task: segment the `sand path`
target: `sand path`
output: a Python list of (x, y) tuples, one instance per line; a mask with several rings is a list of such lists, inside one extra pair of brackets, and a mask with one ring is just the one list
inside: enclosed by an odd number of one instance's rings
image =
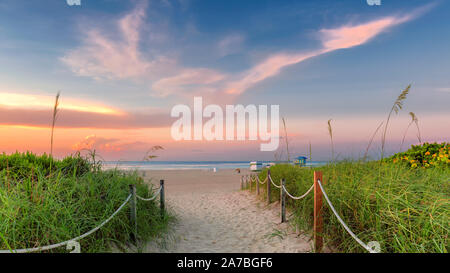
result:
[(159, 179), (164, 178), (166, 182), (166, 191), (167, 207), (177, 216), (177, 221), (168, 236), (157, 242), (149, 243), (142, 251), (147, 252), (169, 252), (206, 253), (223, 252), (227, 253), (244, 252), (310, 252), (312, 244), (308, 236), (296, 233), (288, 223), (280, 224), (279, 207), (277, 202), (268, 207), (262, 202), (258, 201), (254, 194), (239, 190), (241, 176), (230, 170), (223, 170), (216, 173), (209, 171), (153, 171), (145, 174), (146, 178), (152, 177), (152, 183), (156, 183)]

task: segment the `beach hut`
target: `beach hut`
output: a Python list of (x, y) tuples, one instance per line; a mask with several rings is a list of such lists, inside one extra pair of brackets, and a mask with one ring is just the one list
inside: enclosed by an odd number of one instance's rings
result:
[(294, 160), (294, 165), (299, 166), (305, 166), (307, 158), (308, 157), (300, 156), (298, 157)]
[(263, 165), (262, 166), (262, 162), (254, 161), (255, 162), (250, 162), (250, 170), (253, 171), (257, 171), (261, 170)]

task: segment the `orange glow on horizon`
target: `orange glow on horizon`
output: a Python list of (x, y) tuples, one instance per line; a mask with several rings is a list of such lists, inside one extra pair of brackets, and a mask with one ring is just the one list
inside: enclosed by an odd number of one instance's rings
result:
[[(44, 95), (19, 94), (15, 93), (0, 92), (0, 105), (13, 108), (36, 109), (52, 109), (55, 101), (55, 97)], [(121, 111), (108, 106), (105, 106), (99, 103), (70, 98), (61, 97), (59, 109), (75, 110), (73, 111), (88, 112), (112, 115), (122, 115), (125, 114)]]
[[(214, 156), (238, 159), (250, 153), (258, 154), (260, 141), (175, 141), (171, 138), (170, 127), (163, 128), (131, 129), (68, 128), (56, 128), (55, 133), (54, 149), (56, 157), (63, 157), (85, 148), (90, 149), (96, 149), (99, 154), (106, 159), (141, 160), (149, 148), (155, 145), (162, 145), (165, 150), (160, 153), (160, 160), (170, 160), (184, 158), (194, 158), (200, 161), (205, 155), (209, 155), (209, 159), (214, 159)], [(44, 153), (49, 153), (50, 143), (50, 129), (31, 126), (0, 125), (0, 152), (31, 151), (39, 154)], [(287, 119), (289, 145), (294, 153), (306, 153), (309, 142), (311, 141), (314, 151), (329, 149), (330, 142), (327, 130), (327, 119), (315, 117), (306, 119), (297, 118)], [(365, 149), (372, 134), (382, 119), (376, 116), (356, 117), (341, 117), (335, 116), (332, 123), (334, 139), (337, 151), (348, 143), (354, 143), (356, 152)], [(443, 115), (432, 114), (420, 116), (419, 124), (423, 141), (448, 141), (444, 136), (449, 135), (448, 127), (438, 125), (448, 123), (447, 117)], [(388, 132), (388, 141), (395, 145), (399, 144), (410, 119), (406, 114), (392, 119)], [(406, 140), (415, 141), (416, 129), (411, 126)], [(376, 149), (380, 138), (379, 133), (374, 141), (373, 149)], [(284, 149), (284, 140), (282, 139), (279, 144), (280, 149)], [(261, 155), (274, 154), (272, 153), (265, 153)], [(284, 132), (280, 132), (283, 137)]]

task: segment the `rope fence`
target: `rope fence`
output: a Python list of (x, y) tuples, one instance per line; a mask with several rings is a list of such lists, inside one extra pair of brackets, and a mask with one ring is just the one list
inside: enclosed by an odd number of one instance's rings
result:
[(338, 220), (345, 229), (352, 237), (358, 243), (369, 252), (372, 253), (379, 253), (380, 251), (380, 247), (378, 242), (372, 241), (367, 244), (369, 245), (367, 245), (354, 234), (342, 219), (339, 215), (331, 202), (328, 197), (321, 183), (320, 178), (317, 182), (325, 198), (332, 211)]
[(139, 200), (147, 202), (150, 201), (155, 200), (158, 196), (158, 194), (159, 196), (162, 189), (162, 187), (159, 187), (157, 191), (155, 193), (153, 197), (149, 198), (144, 198), (140, 196), (137, 193), (136, 196)]
[(322, 195), (339, 222), (355, 241), (370, 253), (378, 253), (381, 251), (380, 244), (376, 241), (372, 241), (366, 244), (354, 234), (348, 226), (339, 215), (331, 202), (322, 185), (322, 172), (314, 172), (314, 182), (308, 190), (302, 196), (295, 196), (288, 192), (286, 185), (286, 181), (282, 178), (279, 186), (272, 180), (270, 169), (269, 169), (266, 177), (263, 183), (262, 183), (258, 175), (255, 180), (253, 176), (241, 176), (241, 189), (248, 188), (250, 182), (250, 191), (252, 182), (257, 181), (257, 195), (259, 195), (259, 183), (264, 184), (265, 182), (269, 181), (272, 183), (267, 183), (267, 203), (271, 204), (271, 185), (281, 190), (280, 191), (281, 223), (286, 222), (286, 196), (287, 196), (294, 200), (299, 200), (304, 198), (310, 194), (314, 189), (314, 225), (313, 227), (315, 247), (316, 252), (321, 252), (323, 245), (323, 240), (322, 236), (323, 230), (322, 203)]
[(61, 247), (66, 246), (66, 250), (72, 251), (69, 253), (81, 253), (81, 249), (80, 244), (78, 241), (89, 236), (99, 230), (110, 221), (130, 202), (130, 221), (131, 225), (134, 225), (134, 232), (130, 236), (134, 242), (136, 242), (137, 230), (136, 205), (136, 199), (144, 201), (151, 201), (155, 199), (160, 195), (161, 205), (160, 204), (161, 211), (161, 215), (164, 215), (164, 180), (160, 180), (160, 186), (156, 192), (153, 197), (147, 199), (140, 196), (136, 194), (136, 189), (135, 185), (130, 185), (130, 193), (123, 203), (119, 207), (114, 213), (112, 213), (109, 217), (96, 227), (85, 233), (79, 236), (66, 241), (55, 244), (40, 247), (20, 249), (10, 250), (0, 250), (0, 254), (9, 253), (30, 253), (35, 252), (46, 251)]
[(261, 185), (266, 183), (268, 181), (268, 177), (265, 177), (267, 178), (263, 181), (260, 180), (258, 176), (256, 176), (258, 180), (258, 181)]
[(304, 198), (313, 190), (314, 186), (314, 184), (313, 184), (306, 193), (300, 196), (296, 197), (290, 194), (287, 190), (285, 186), (283, 184), (283, 189), (289, 197), (295, 200), (299, 200)]
[(277, 188), (281, 189), (281, 185), (276, 185), (273, 180), (269, 172), (268, 177), (269, 179), (273, 185), (274, 186)]

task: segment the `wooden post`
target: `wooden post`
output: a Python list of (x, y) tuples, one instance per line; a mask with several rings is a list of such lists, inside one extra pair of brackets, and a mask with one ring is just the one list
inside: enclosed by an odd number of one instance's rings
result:
[(160, 185), (161, 189), (160, 194), (160, 203), (161, 217), (164, 218), (165, 212), (165, 195), (164, 180), (160, 180)]
[(270, 169), (269, 169), (267, 174), (268, 178), (267, 185), (267, 202), (268, 206), (270, 204), (271, 190), (270, 172)]
[(245, 189), (244, 188), (244, 181), (243, 183), (244, 179), (244, 176), (241, 176), (240, 183), (241, 181), (241, 190)]
[(316, 170), (314, 173), (314, 228), (313, 226), (314, 236), (315, 252), (319, 254), (322, 250), (323, 244), (323, 239), (322, 235), (323, 231), (323, 227), (322, 206), (322, 192), (319, 185), (317, 181), (320, 180), (323, 186), (322, 172)]
[(136, 189), (135, 185), (129, 185), (130, 194), (132, 195), (130, 201), (130, 213), (129, 217), (130, 221), (130, 225), (133, 227), (133, 231), (131, 232), (130, 237), (132, 242), (136, 243), (137, 239), (137, 217), (136, 198)]
[(251, 193), (252, 188), (253, 178), (252, 180), (253, 176), (254, 175), (251, 175), (249, 181), (250, 185), (249, 189)]
[(258, 180), (258, 177), (256, 180), (256, 194), (259, 195), (260, 193), (260, 184)]
[(280, 194), (281, 212), (281, 223), (287, 222), (286, 221), (286, 194), (284, 190), (283, 186), (285, 186), (285, 179), (282, 179), (281, 185), (282, 185), (281, 189), (280, 190)]

